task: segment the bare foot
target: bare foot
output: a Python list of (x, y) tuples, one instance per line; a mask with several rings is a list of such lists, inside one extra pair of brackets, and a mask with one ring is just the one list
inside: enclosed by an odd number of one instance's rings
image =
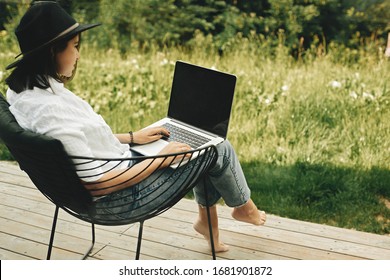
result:
[(234, 209), (232, 213), (232, 217), (237, 220), (240, 221), (256, 225), (262, 225), (265, 223), (266, 219), (266, 215), (264, 211), (259, 211), (256, 206), (251, 199), (247, 202), (247, 203), (242, 206), (235, 208)]
[[(203, 235), (206, 240), (208, 241), (210, 249), (211, 249), (211, 244), (210, 239), (209, 228), (207, 223), (205, 224), (201, 222), (203, 221), (198, 220), (198, 221), (194, 223), (193, 227), (199, 234)], [(225, 244), (219, 240), (219, 233), (218, 228), (213, 228), (213, 237), (215, 252), (219, 253), (220, 252), (225, 252), (229, 250), (229, 246)]]

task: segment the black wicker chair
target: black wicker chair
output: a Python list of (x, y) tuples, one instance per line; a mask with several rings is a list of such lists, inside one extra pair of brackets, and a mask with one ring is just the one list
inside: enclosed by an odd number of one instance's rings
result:
[[(58, 214), (60, 208), (72, 215), (84, 221), (91, 223), (92, 233), (92, 244), (83, 258), (87, 258), (93, 248), (95, 241), (95, 224), (111, 226), (136, 223), (140, 224), (135, 258), (139, 259), (140, 255), (143, 227), (144, 221), (162, 213), (170, 208), (186, 195), (203, 177), (205, 173), (215, 162), (217, 152), (215, 147), (211, 146), (201, 149), (191, 151), (191, 157), (197, 155), (186, 167), (174, 169), (169, 168), (159, 169), (158, 174), (163, 175), (165, 171), (175, 178), (186, 176), (184, 182), (176, 193), (171, 194), (169, 200), (156, 203), (151, 211), (147, 213), (133, 209), (130, 218), (115, 218), (111, 216), (97, 215), (96, 204), (91, 194), (82, 183), (75, 169), (83, 169), (83, 165), (96, 160), (102, 165), (109, 163), (119, 164), (125, 160), (139, 160), (150, 159), (155, 160), (159, 158), (172, 161), (175, 157), (182, 155), (180, 153), (153, 157), (147, 157), (141, 156), (123, 159), (103, 159), (79, 157), (69, 157), (60, 141), (46, 136), (27, 131), (21, 128), (9, 110), (9, 105), (0, 93), (0, 137), (22, 169), (27, 173), (34, 184), (56, 207), (54, 215), (47, 256), (50, 260)], [(209, 211), (208, 210), (209, 226), (211, 240), (212, 258), (216, 259)], [(186, 164), (181, 160), (178, 166)], [(169, 186), (161, 189), (168, 190)], [(175, 182), (173, 178), (170, 182)]]

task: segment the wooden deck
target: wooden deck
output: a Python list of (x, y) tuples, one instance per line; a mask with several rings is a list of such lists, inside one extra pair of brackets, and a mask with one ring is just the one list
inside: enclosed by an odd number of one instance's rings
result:
[[(235, 221), (231, 218), (229, 207), (219, 206), (221, 236), (223, 241), (230, 246), (229, 252), (217, 254), (217, 259), (282, 260), (294, 259), (313, 260), (346, 260), (365, 259), (390, 260), (390, 236), (383, 236), (295, 220), (269, 215), (265, 226), (256, 227)], [(13, 163), (0, 161), (0, 260), (45, 259), (54, 208), (52, 204), (35, 188), (27, 176)], [(140, 259), (206, 260), (211, 258), (207, 245), (203, 238), (192, 229), (192, 223), (195, 219), (197, 207), (193, 200), (183, 199), (180, 203), (160, 216), (145, 222), (144, 235)], [(97, 226), (95, 247), (89, 259), (97, 260), (101, 259), (108, 260), (133, 259), (135, 256), (136, 240), (138, 225), (113, 227)], [(89, 225), (61, 211), (54, 244), (52, 259), (79, 259), (90, 244), (91, 233)]]

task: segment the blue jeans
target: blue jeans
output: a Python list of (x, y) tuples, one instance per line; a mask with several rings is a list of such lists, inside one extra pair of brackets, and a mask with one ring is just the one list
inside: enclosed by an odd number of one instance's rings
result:
[[(155, 205), (164, 204), (175, 193), (182, 190), (183, 181), (186, 177), (185, 174), (191, 170), (191, 166), (196, 161), (192, 161), (176, 170), (169, 168), (163, 169), (156, 172), (136, 185), (108, 195), (95, 202), (97, 218), (101, 215), (107, 220), (145, 215), (154, 209)], [(196, 202), (200, 205), (205, 206), (206, 202), (204, 190), (204, 184), (206, 185), (209, 205), (215, 205), (221, 197), (229, 207), (238, 207), (246, 203), (250, 197), (250, 191), (236, 154), (230, 143), (227, 140), (217, 145), (218, 155), (216, 163), (208, 172), (205, 177), (193, 190)], [(169, 184), (167, 180), (171, 181)]]

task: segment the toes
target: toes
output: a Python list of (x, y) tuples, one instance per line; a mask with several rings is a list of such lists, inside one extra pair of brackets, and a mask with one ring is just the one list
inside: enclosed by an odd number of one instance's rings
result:
[(220, 245), (215, 247), (215, 252), (220, 253), (229, 251), (229, 246), (228, 246), (223, 243), (221, 244)]
[(266, 215), (265, 211), (260, 211), (260, 220), (262, 223), (263, 225), (266, 221)]

